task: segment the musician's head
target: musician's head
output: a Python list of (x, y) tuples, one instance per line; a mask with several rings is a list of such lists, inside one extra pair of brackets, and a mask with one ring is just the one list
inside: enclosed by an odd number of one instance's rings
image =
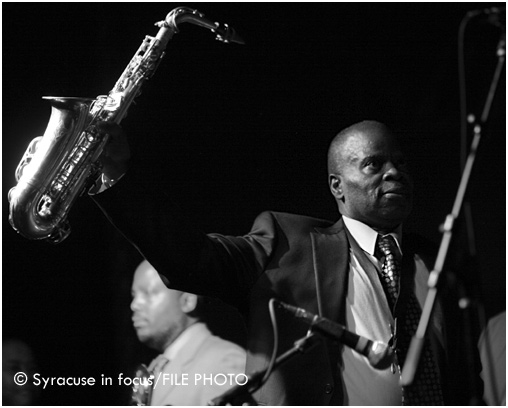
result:
[(17, 374), (24, 372), (29, 379), (38, 371), (34, 355), (32, 348), (23, 341), (15, 338), (5, 338), (2, 343), (2, 405), (24, 406), (36, 404), (38, 398), (40, 394), (40, 388), (34, 385), (32, 381), (29, 381), (25, 384), (21, 385), (15, 382)]
[(139, 340), (148, 346), (161, 352), (166, 348), (188, 327), (200, 319), (196, 312), (200, 303), (200, 297), (194, 294), (171, 289), (166, 287), (158, 273), (151, 264), (145, 260), (140, 263), (135, 271), (131, 290), (132, 296), (131, 309), (133, 313), (132, 320)]
[(395, 134), (384, 124), (374, 121), (363, 121), (349, 127), (338, 133), (331, 143), (328, 154), (329, 187), (336, 201), (341, 214), (362, 222), (379, 231), (389, 231), (395, 228), (404, 221), (411, 211), (413, 186), (404, 157)]

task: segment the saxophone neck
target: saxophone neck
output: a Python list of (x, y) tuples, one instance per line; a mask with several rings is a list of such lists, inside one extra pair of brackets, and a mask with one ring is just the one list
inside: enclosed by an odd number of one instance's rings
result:
[(216, 39), (226, 43), (233, 43), (244, 44), (243, 39), (230, 27), (226, 24), (222, 24), (209, 20), (201, 13), (197, 10), (185, 7), (179, 7), (174, 9), (166, 16), (165, 20), (154, 23), (160, 28), (156, 38), (160, 41), (163, 48), (165, 47), (168, 41), (172, 38), (175, 33), (178, 33), (178, 28), (179, 24), (187, 22), (206, 28), (217, 34)]

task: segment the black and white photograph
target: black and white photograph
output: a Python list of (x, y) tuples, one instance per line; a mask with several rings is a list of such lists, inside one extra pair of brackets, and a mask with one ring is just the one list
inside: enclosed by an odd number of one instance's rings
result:
[(506, 139), (505, 2), (193, 2), (2, 2), (2, 204), (2, 406), (161, 405), (186, 406), (265, 405), (271, 406), (506, 405)]

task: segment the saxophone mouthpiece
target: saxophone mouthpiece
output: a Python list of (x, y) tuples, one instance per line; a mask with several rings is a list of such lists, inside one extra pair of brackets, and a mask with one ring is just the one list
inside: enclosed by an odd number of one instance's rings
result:
[(217, 28), (211, 30), (217, 34), (216, 39), (225, 43), (235, 43), (243, 45), (245, 44), (244, 40), (238, 35), (234, 29), (230, 27), (226, 24), (221, 25), (217, 22)]

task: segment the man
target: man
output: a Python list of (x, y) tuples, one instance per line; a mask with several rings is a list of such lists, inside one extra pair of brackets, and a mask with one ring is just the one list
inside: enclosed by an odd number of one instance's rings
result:
[[(34, 385), (32, 380), (34, 375), (37, 371), (37, 367), (33, 351), (24, 341), (14, 338), (3, 339), (2, 346), (2, 405), (9, 406), (18, 406), (37, 405), (40, 393), (40, 388)], [(17, 382), (20, 372), (26, 374), (27, 382), (21, 385)]]
[[(365, 121), (351, 126), (339, 133), (331, 143), (328, 157), (329, 185), (342, 217), (335, 223), (304, 216), (265, 211), (256, 219), (250, 233), (242, 237), (234, 237), (201, 233), (183, 216), (170, 199), (143, 189), (144, 181), (135, 181), (136, 174), (127, 174), (119, 181), (127, 166), (129, 149), (123, 144), (119, 129), (109, 124), (102, 124), (102, 131), (112, 133), (115, 146), (106, 152), (103, 180), (116, 186), (93, 197), (108, 217), (158, 270), (168, 286), (214, 296), (249, 310), (249, 330), (247, 374), (266, 367), (272, 352), (272, 329), (268, 307), (269, 299), (275, 298), (336, 322), (365, 337), (393, 345), (397, 350), (397, 360), (391, 368), (380, 370), (373, 369), (364, 357), (329, 339), (279, 367), (255, 396), (260, 405), (400, 405), (404, 397), (406, 404), (441, 404), (443, 399), (437, 363), (442, 340), (440, 314), (436, 312), (429, 331), (436, 347), (433, 351), (427, 346), (421, 371), (434, 377), (431, 381), (418, 376), (412, 386), (404, 390), (399, 386), (400, 370), (396, 363), (403, 365), (408, 341), (415, 329), (406, 327), (417, 302), (422, 305), (426, 292), (427, 275), (430, 265), (423, 262), (427, 254), (415, 254), (419, 242), (411, 237), (402, 237), (402, 225), (412, 208), (412, 182), (395, 136), (385, 125), (375, 121)], [(278, 317), (279, 352), (285, 351), (306, 334), (308, 326), (287, 315)], [(389, 282), (396, 289), (394, 295), (382, 286), (381, 272), (392, 271), (394, 263), (403, 265), (403, 276), (398, 283)], [(378, 235), (391, 234), (397, 248), (389, 254), (377, 255)], [(437, 392), (434, 400), (424, 400), (431, 392), (418, 386), (424, 383)], [(394, 301), (388, 295), (400, 298)]]
[(155, 377), (151, 395), (151, 405), (205, 406), (213, 399), (237, 384), (236, 375), (239, 383), (245, 382), (245, 351), (237, 345), (213, 335), (199, 316), (199, 297), (195, 294), (169, 289), (164, 285), (156, 270), (145, 259), (136, 269), (132, 285), (132, 299), (131, 306), (133, 324), (139, 340), (162, 354), (153, 361), (149, 368)]

